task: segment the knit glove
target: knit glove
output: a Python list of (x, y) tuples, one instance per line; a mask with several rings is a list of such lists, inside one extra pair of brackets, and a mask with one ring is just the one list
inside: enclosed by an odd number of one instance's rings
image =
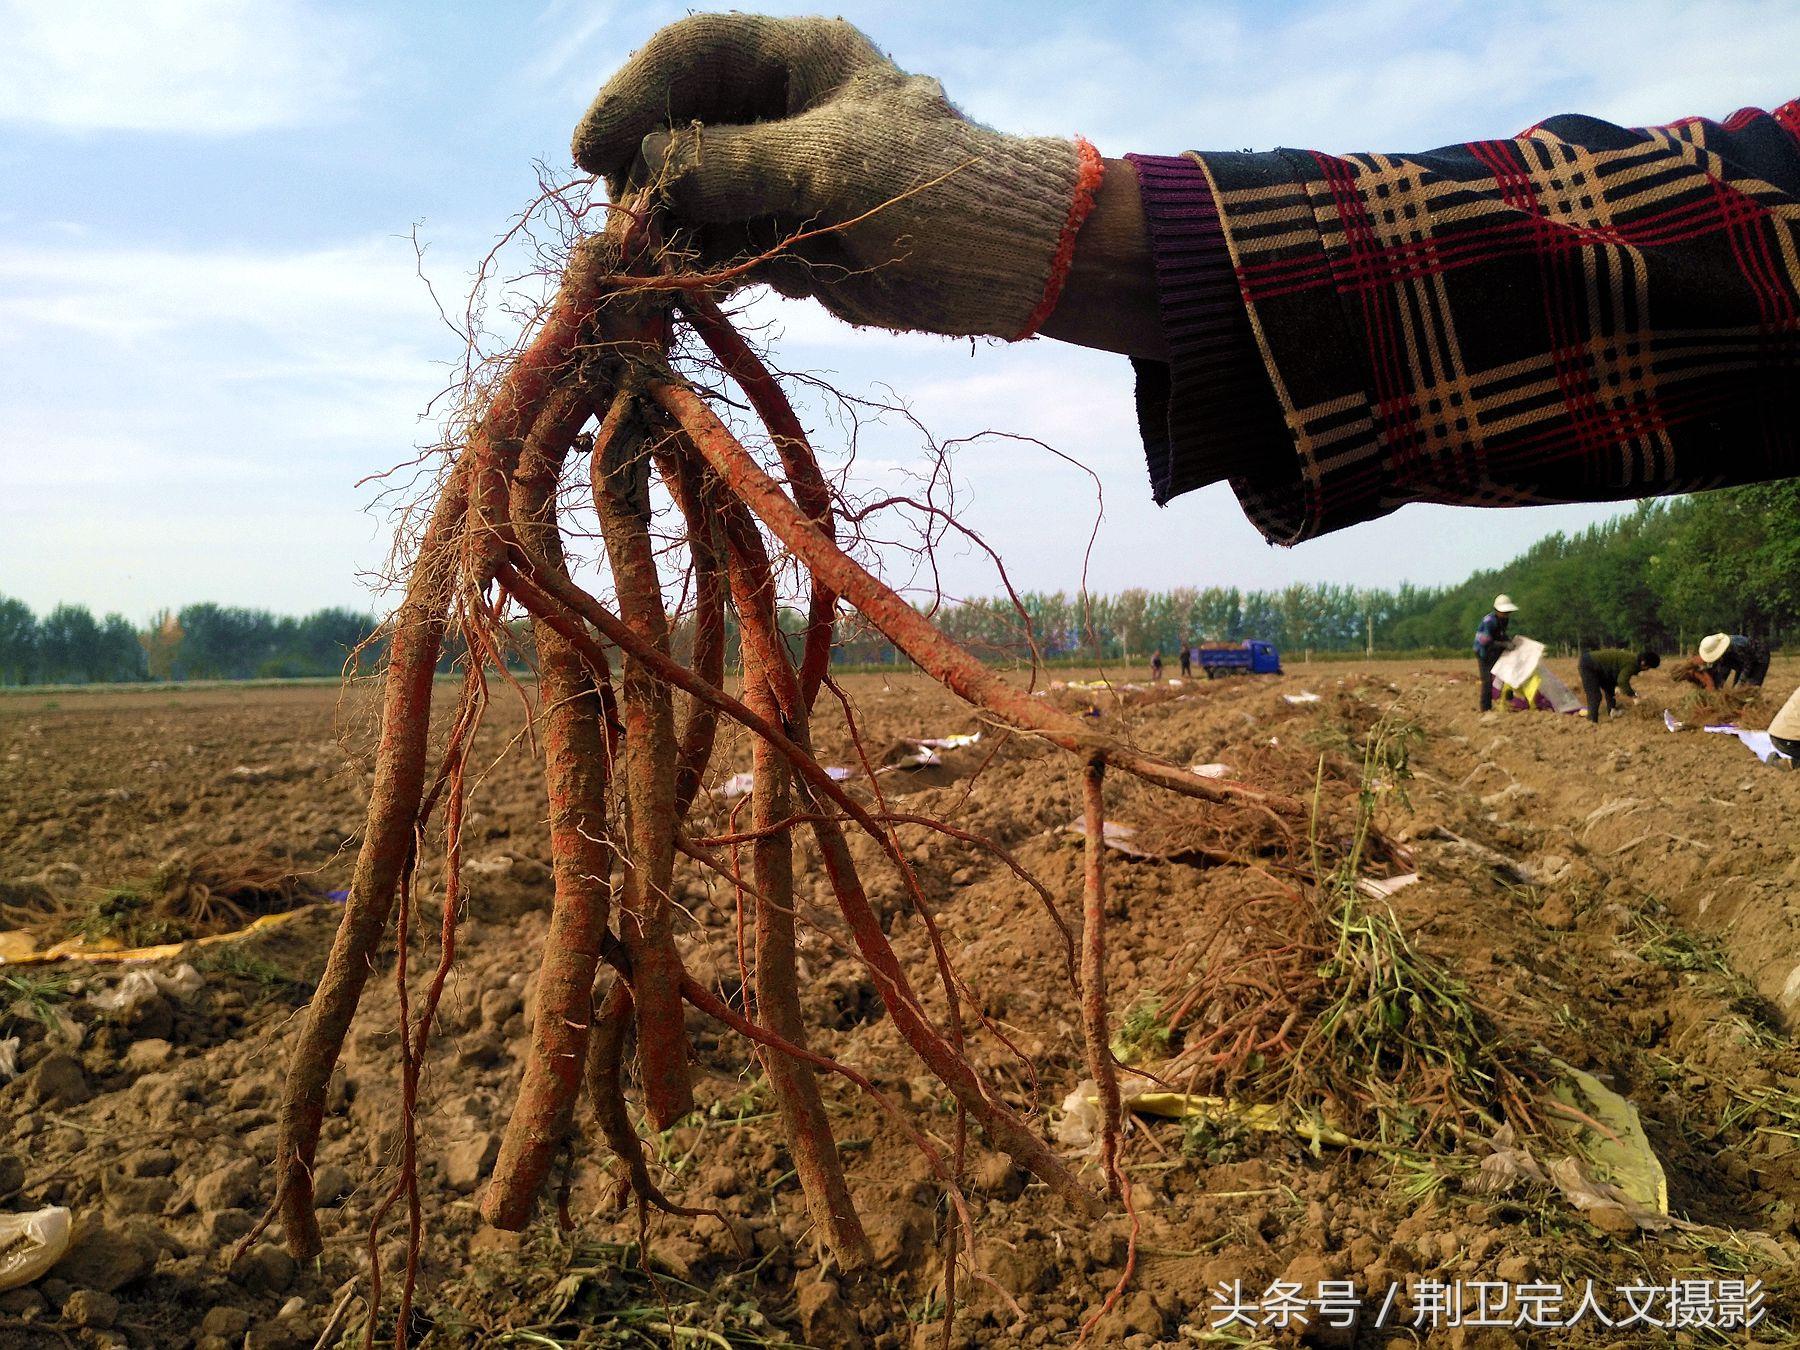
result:
[(614, 198), (645, 172), (661, 183), (676, 219), (694, 230), (685, 242), (710, 270), (755, 257), (804, 231), (843, 226), (789, 244), (739, 279), (767, 282), (789, 296), (812, 296), (849, 323), (954, 335), (1029, 336), (1054, 306), (1081, 221), (1091, 207), (1103, 162), (1086, 142), (1008, 136), (971, 122), (949, 103), (938, 80), (902, 72), (859, 31), (843, 20), (720, 14), (693, 16), (662, 29), (603, 87), (573, 135), (574, 158), (585, 170), (604, 175)]

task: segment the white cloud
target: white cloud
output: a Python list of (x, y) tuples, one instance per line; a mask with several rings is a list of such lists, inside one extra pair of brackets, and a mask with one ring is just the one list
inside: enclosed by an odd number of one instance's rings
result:
[[(555, 4), (539, 16), (536, 26), (541, 29), (555, 29), (558, 35), (527, 63), (522, 73), (526, 80), (535, 84), (548, 83), (562, 76), (579, 61), (586, 59), (600, 34), (610, 26), (615, 15), (611, 4), (593, 3), (574, 8), (565, 4)], [(582, 77), (585, 83), (596, 86), (604, 72), (588, 71)]]
[(363, 21), (285, 0), (0, 0), (0, 123), (38, 124), (69, 131), (129, 130), (219, 136), (316, 123), (339, 115), (357, 98), (368, 61), (371, 30)]
[(255, 597), (295, 609), (355, 599), (354, 574), (385, 555), (385, 535), (362, 511), (377, 489), (354, 486), (364, 474), (410, 458), (421, 435), (418, 414), (444, 377), (433, 361), (454, 349), (413, 269), (413, 254), (405, 239), (381, 239), (322, 250), (251, 252), (77, 247), (0, 248), (0, 452), (24, 527), (0, 532), (0, 570), (10, 592), (48, 601), (71, 595), (130, 612), (199, 595)]
[(1004, 130), (1089, 135), (1108, 153), (1301, 146), (1334, 152), (1417, 150), (1480, 136), (1507, 136), (1558, 112), (1579, 112), (1640, 124), (1690, 115), (1722, 117), (1744, 104), (1772, 105), (1796, 95), (1793, 52), (1800, 49), (1800, 7), (1787, 0), (1713, 0), (1700, 23), (1684, 0), (1641, 0), (1625, 22), (1612, 0), (1485, 0), (1480, 5), (1436, 0), (1355, 0), (1290, 7), (1210, 4), (1152, 9), (1123, 36), (1094, 31), (1091, 24), (1044, 22), (1000, 45), (961, 41), (939, 52), (922, 45), (908, 63), (934, 62), (949, 91), (971, 114)]
[(130, 345), (180, 332), (240, 323), (281, 337), (292, 345), (322, 344), (329, 336), (333, 351), (357, 353), (352, 364), (361, 368), (363, 342), (392, 330), (394, 323), (431, 315), (430, 301), (413, 271), (413, 255), (405, 241), (387, 239), (325, 249), (285, 252), (49, 247), (0, 248), (0, 311), (17, 331), (31, 325), (72, 330), (114, 345)]
[[(0, 242), (0, 454), (25, 527), (0, 531), (0, 575), (8, 592), (131, 608), (209, 597), (303, 609), (356, 597), (350, 578), (386, 551), (356, 478), (407, 457), (457, 340), (439, 325), (404, 239), (373, 238), (329, 248), (240, 247), (118, 247), (129, 237), (205, 240), (270, 227), (255, 213), (147, 219), (133, 236), (128, 201), (71, 222), (33, 219), (30, 185), (0, 213), (10, 244)], [(1800, 9), (1792, 0), (1716, 0), (1700, 24), (1682, 0), (1644, 0), (1624, 23), (1604, 0), (1333, 0), (1274, 7), (1244, 0), (1106, 7), (975, 5), (919, 22), (917, 7), (894, 0), (845, 0), (841, 9), (909, 67), (937, 74), (972, 114), (1009, 132), (1086, 132), (1108, 152), (1287, 143), (1334, 150), (1414, 148), (1511, 131), (1562, 110), (1644, 122), (1791, 98)], [(751, 321), (773, 320), (774, 359), (862, 395), (895, 389), (942, 439), (993, 427), (1037, 435), (1099, 471), (1107, 505), (1092, 577), (1100, 587), (1216, 580), (1263, 586), (1328, 575), (1356, 583), (1446, 579), (1514, 552), (1548, 528), (1585, 525), (1608, 507), (1482, 513), (1422, 508), (1290, 551), (1265, 548), (1223, 486), (1188, 496), (1166, 512), (1150, 505), (1124, 360), (1041, 341), (1016, 348), (850, 330), (818, 308), (763, 296), (750, 303)], [(290, 0), (0, 0), (0, 125), (250, 135), (363, 111), (369, 118), (322, 133), (318, 148), (344, 152), (336, 197), (294, 221), (300, 236), (382, 227), (360, 201), (390, 162), (366, 150), (394, 127), (437, 147), (455, 134), (436, 107), (357, 105), (373, 64), (374, 18)], [(622, 10), (609, 0), (550, 0), (535, 19), (504, 25), (513, 44), (470, 45), (486, 28), (446, 8), (428, 51), (507, 71), (495, 81), (494, 159), (473, 162), (433, 209), (452, 219), (490, 208), (480, 187), (528, 108), (556, 104), (552, 128), (566, 125), (625, 53), (687, 7), (673, 0)], [(1092, 483), (1077, 470), (1029, 446), (989, 439), (956, 452), (959, 503), (1027, 585), (1072, 586), (1095, 507)], [(892, 417), (863, 436), (853, 487), (890, 487), (921, 462), (917, 432)], [(943, 550), (949, 589), (991, 593), (991, 565), (954, 543)], [(843, 429), (818, 402), (806, 410), (828, 464), (843, 462)], [(79, 181), (104, 182), (105, 167), (71, 160)], [(556, 143), (534, 120), (520, 141)], [(461, 239), (471, 259), (486, 250), (486, 235)], [(446, 300), (462, 293), (444, 267)]]

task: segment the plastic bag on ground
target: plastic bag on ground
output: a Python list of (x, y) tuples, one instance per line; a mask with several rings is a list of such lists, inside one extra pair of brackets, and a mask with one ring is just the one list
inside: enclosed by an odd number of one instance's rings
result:
[[(1597, 1131), (1587, 1125), (1581, 1126), (1585, 1151), (1606, 1172), (1611, 1184), (1594, 1187), (1606, 1199), (1605, 1191), (1617, 1191), (1627, 1209), (1665, 1217), (1669, 1213), (1668, 1181), (1643, 1129), (1636, 1107), (1590, 1074), (1559, 1062), (1568, 1078), (1553, 1089), (1556, 1099), (1591, 1118), (1602, 1128)], [(1552, 1168), (1559, 1187), (1578, 1208), (1588, 1207)]]
[(71, 1234), (71, 1214), (67, 1208), (51, 1206), (31, 1212), (19, 1214), (0, 1214), (0, 1292), (36, 1281), (60, 1260), (68, 1248)]
[(128, 972), (115, 987), (90, 994), (88, 1001), (104, 1012), (115, 1014), (131, 1012), (150, 998), (160, 995), (185, 1000), (202, 987), (204, 981), (192, 965), (184, 963), (168, 972), (138, 969)]

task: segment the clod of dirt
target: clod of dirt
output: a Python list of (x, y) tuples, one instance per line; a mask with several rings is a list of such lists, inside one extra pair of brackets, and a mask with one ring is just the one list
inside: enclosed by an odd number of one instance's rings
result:
[(111, 1294), (145, 1275), (153, 1266), (157, 1253), (152, 1245), (135, 1235), (102, 1225), (97, 1225), (77, 1235), (69, 1252), (52, 1270), (52, 1276), (78, 1289), (89, 1289)]
[(491, 1133), (484, 1133), (452, 1144), (444, 1153), (444, 1178), (447, 1184), (460, 1193), (466, 1194), (474, 1191), (491, 1169), (499, 1152), (499, 1138)]
[(310, 1350), (318, 1335), (319, 1327), (317, 1320), (301, 1313), (291, 1302), (275, 1318), (262, 1321), (251, 1328), (244, 1340), (245, 1350)]
[(894, 1270), (910, 1264), (918, 1257), (921, 1240), (932, 1232), (932, 1215), (920, 1205), (908, 1202), (894, 1205), (868, 1215), (865, 1226), (877, 1269)]
[(24, 1320), (39, 1316), (49, 1308), (48, 1301), (34, 1288), (28, 1286), (0, 1293), (0, 1314)]
[(235, 1343), (240, 1341), (251, 1325), (251, 1317), (242, 1308), (232, 1305), (221, 1305), (210, 1309), (201, 1321), (199, 1330), (201, 1335)]
[(135, 1177), (120, 1169), (108, 1169), (102, 1176), (102, 1190), (111, 1211), (117, 1214), (159, 1215), (177, 1191), (177, 1183), (170, 1177)]
[(297, 1268), (295, 1261), (285, 1250), (273, 1244), (265, 1243), (251, 1248), (235, 1258), (230, 1265), (229, 1275), (232, 1282), (252, 1293), (282, 1293), (292, 1284)]
[(62, 1309), (63, 1318), (77, 1326), (92, 1329), (109, 1329), (115, 1324), (119, 1311), (119, 1302), (113, 1295), (94, 1289), (77, 1289), (65, 1302)]
[(346, 1168), (333, 1164), (326, 1164), (317, 1169), (314, 1180), (316, 1202), (324, 1206), (333, 1206), (352, 1190), (353, 1180)]
[(23, 1095), (28, 1104), (57, 1108), (79, 1105), (89, 1099), (91, 1092), (81, 1064), (74, 1056), (62, 1051), (53, 1051), (42, 1059), (20, 1082)]
[(1545, 928), (1555, 931), (1569, 931), (1575, 926), (1575, 915), (1568, 902), (1561, 894), (1552, 893), (1544, 900), (1539, 909), (1538, 918)]
[(254, 1162), (248, 1159), (240, 1159), (205, 1175), (195, 1185), (193, 1196), (195, 1207), (203, 1213), (226, 1209), (245, 1208), (254, 1198), (261, 1181), (261, 1171)]
[(799, 1285), (796, 1292), (796, 1313), (806, 1342), (811, 1345), (848, 1347), (860, 1346), (865, 1343), (842, 1299), (839, 1287), (834, 1280), (820, 1278)]
[(200, 1221), (200, 1230), (204, 1248), (213, 1251), (226, 1251), (255, 1227), (255, 1216), (245, 1209), (225, 1209), (204, 1214)]
[(126, 1048), (122, 1061), (124, 1067), (130, 1072), (141, 1073), (164, 1067), (172, 1057), (173, 1047), (168, 1040), (156, 1036), (135, 1041)]
[(1013, 1200), (1023, 1193), (1027, 1177), (1006, 1155), (990, 1153), (982, 1157), (970, 1170), (970, 1183), (975, 1190), (1005, 1200)]
[(176, 1169), (178, 1161), (173, 1153), (166, 1149), (152, 1148), (137, 1154), (128, 1160), (127, 1169), (132, 1175), (140, 1177), (166, 1177), (172, 1175)]

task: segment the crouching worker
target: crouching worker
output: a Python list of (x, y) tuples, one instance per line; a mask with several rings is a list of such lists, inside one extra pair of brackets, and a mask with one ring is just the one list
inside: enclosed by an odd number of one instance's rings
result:
[(1772, 745), (1800, 766), (1800, 689), (1796, 689), (1777, 714), (1768, 728)]
[(1618, 648), (1581, 651), (1578, 666), (1590, 722), (1597, 723), (1600, 704), (1603, 696), (1609, 713), (1617, 712), (1616, 693), (1622, 692), (1629, 697), (1636, 698), (1631, 681), (1637, 673), (1660, 666), (1660, 655), (1649, 649), (1634, 653)]
[(1716, 633), (1701, 641), (1699, 652), (1702, 665), (1698, 673), (1708, 689), (1724, 689), (1728, 682), (1747, 687), (1760, 687), (1767, 673), (1770, 662), (1770, 649), (1762, 640), (1746, 636)]

